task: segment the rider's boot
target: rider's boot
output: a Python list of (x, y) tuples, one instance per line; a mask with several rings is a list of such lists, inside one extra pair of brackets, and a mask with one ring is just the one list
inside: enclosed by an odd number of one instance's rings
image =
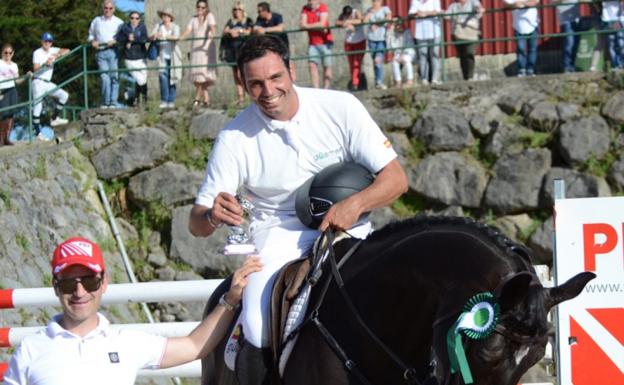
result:
[(258, 348), (245, 341), (244, 341), (241, 348), (236, 357), (236, 375), (239, 385), (270, 385), (270, 376), (269, 369), (271, 365), (271, 353), (269, 348)]

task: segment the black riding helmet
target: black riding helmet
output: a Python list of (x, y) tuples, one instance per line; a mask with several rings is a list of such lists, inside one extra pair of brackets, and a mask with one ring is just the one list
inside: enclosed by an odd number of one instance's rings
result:
[(295, 206), (297, 215), (303, 224), (310, 228), (317, 229), (331, 205), (345, 199), (354, 194), (365, 189), (374, 182), (374, 175), (364, 167), (354, 162), (344, 162), (331, 165), (322, 170), (316, 175), (307, 180), (296, 192), (296, 201)]

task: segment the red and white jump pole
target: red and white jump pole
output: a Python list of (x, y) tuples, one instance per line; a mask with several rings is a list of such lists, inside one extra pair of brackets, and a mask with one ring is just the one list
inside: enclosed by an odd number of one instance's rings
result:
[[(207, 301), (210, 295), (222, 281), (218, 279), (209, 279), (205, 280), (175, 281), (166, 281), (119, 284), (109, 284), (106, 292), (102, 298), (102, 304), (117, 304), (135, 302), (155, 302), (182, 301), (186, 302), (197, 301)], [(25, 288), (0, 290), (0, 309), (20, 308), (25, 307), (57, 306), (59, 302), (52, 288)]]

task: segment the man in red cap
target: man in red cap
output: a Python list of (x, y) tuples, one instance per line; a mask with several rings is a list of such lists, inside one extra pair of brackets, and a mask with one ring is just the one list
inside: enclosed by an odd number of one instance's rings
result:
[(63, 309), (62, 313), (54, 317), (45, 329), (34, 335), (26, 337), (11, 359), (9, 368), (4, 377), (5, 384), (18, 384), (69, 385), (81, 383), (87, 380), (89, 384), (116, 385), (133, 384), (138, 370), (144, 368), (164, 368), (180, 365), (202, 357), (209, 353), (224, 336), (242, 296), (242, 290), (247, 285), (247, 275), (262, 269), (258, 258), (250, 258), (234, 273), (229, 291), (221, 297), (219, 304), (187, 337), (167, 338), (135, 330), (112, 329), (107, 319), (98, 312), (101, 299), (107, 288), (108, 283), (102, 254), (96, 243), (77, 237), (66, 240), (55, 249), (52, 260), (53, 286)]

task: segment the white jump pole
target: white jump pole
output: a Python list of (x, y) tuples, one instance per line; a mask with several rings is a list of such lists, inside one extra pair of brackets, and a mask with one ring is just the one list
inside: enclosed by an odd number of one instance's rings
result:
[[(207, 301), (210, 295), (222, 281), (218, 279), (208, 279), (206, 280), (174, 281), (163, 281), (121, 284), (109, 284), (106, 292), (102, 298), (102, 304), (118, 304), (136, 302), (176, 302)], [(48, 306), (57, 306), (59, 302), (52, 288), (21, 288), (17, 289), (6, 289), (0, 290), (0, 309)]]
[[(138, 330), (166, 337), (175, 337), (188, 335), (200, 322), (170, 322), (168, 323), (160, 323), (112, 324), (110, 325), (113, 330)], [(0, 328), (0, 347), (5, 348), (19, 346), (24, 338), (45, 329), (45, 326), (36, 326), (34, 327), (14, 327)]]

